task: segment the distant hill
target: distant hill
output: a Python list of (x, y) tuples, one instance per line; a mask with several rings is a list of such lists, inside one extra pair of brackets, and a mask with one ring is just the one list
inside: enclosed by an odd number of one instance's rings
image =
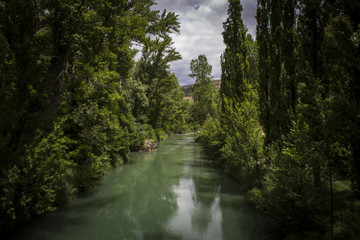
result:
[(218, 90), (220, 90), (221, 80), (215, 80), (211, 82), (215, 85), (216, 90), (220, 91)]
[(188, 97), (191, 96), (193, 91), (192, 90), (193, 84), (189, 85), (185, 85), (181, 87), (181, 88), (184, 93), (184, 97)]
[[(184, 93), (184, 98), (188, 99), (192, 97), (193, 92), (192, 88), (194, 84), (189, 84), (191, 85), (185, 85), (181, 87), (181, 88)], [(221, 80), (215, 80), (211, 82), (215, 85), (216, 90), (220, 90)]]

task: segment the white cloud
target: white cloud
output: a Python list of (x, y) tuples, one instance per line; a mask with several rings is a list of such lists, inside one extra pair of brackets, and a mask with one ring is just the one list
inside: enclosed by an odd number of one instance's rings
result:
[[(172, 36), (174, 43), (174, 47), (179, 51), (183, 58), (182, 60), (175, 62), (171, 64), (171, 69), (177, 76), (181, 85), (189, 84), (195, 81), (188, 76), (190, 69), (190, 60), (196, 58), (201, 54), (206, 54), (209, 63), (213, 66), (213, 75), (215, 79), (220, 79), (221, 74), (220, 57), (225, 48), (222, 37), (223, 27), (223, 22), (226, 21), (228, 2), (227, 0), (157, 0), (158, 5), (154, 8), (160, 10), (167, 9), (167, 11), (173, 11), (179, 15), (179, 19), (181, 23), (180, 35), (174, 34)], [(244, 10), (243, 13), (244, 22), (248, 27), (249, 32), (254, 36), (256, 29), (256, 22), (255, 17), (256, 9), (256, 0), (242, 0)]]

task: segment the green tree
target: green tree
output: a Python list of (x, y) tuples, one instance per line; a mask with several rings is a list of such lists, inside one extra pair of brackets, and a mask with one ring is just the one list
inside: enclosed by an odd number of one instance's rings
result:
[[(339, 213), (349, 206), (357, 213), (356, 207), (339, 199), (338, 184), (339, 179), (350, 179), (353, 175), (349, 173), (354, 170), (352, 163), (356, 162), (354, 153), (358, 147), (353, 147), (352, 143), (357, 141), (350, 132), (354, 133), (357, 128), (355, 98), (349, 97), (356, 87), (352, 84), (353, 90), (347, 89), (353, 81), (354, 69), (350, 71), (356, 58), (357, 46), (351, 36), (356, 35), (356, 19), (348, 7), (358, 9), (358, 4), (352, 4), (347, 1), (332, 2), (316, 1), (272, 1), (260, 0), (258, 4), (257, 20), (258, 18), (257, 37), (259, 48), (259, 63), (260, 67), (259, 88), (261, 121), (266, 135), (266, 147), (267, 165), (262, 188), (253, 191), (254, 196), (262, 195), (258, 202), (269, 215), (274, 227), (278, 229), (282, 236), (294, 234), (301, 238), (307, 235), (319, 239), (325, 232), (329, 238), (344, 236), (354, 236), (356, 232)], [(357, 218), (349, 211), (346, 216), (356, 222)], [(283, 224), (287, 224), (291, 232), (283, 231)], [(311, 222), (317, 219), (311, 226), (304, 223)], [(342, 228), (342, 223), (348, 227)]]
[(224, 27), (223, 37), (226, 48), (221, 58), (221, 66), (222, 70), (221, 81), (221, 91), (220, 89), (221, 98), (227, 97), (229, 99), (233, 99), (237, 98), (237, 100), (242, 101), (245, 90), (245, 83), (246, 85), (245, 75), (248, 69), (247, 55), (246, 36), (247, 30), (241, 18), (241, 13), (243, 9), (239, 0), (229, 0), (228, 15), (227, 21), (223, 23)]
[[(181, 92), (176, 78), (167, 71), (169, 62), (179, 58), (179, 54), (171, 47), (170, 33), (179, 31), (179, 23), (175, 14), (150, 10), (154, 4), (152, 0), (136, 1), (80, 1), (76, 0), (64, 1), (29, 1), (25, 3), (17, 1), (0, 0), (0, 111), (1, 115), (0, 128), (0, 155), (5, 157), (1, 158), (0, 193), (0, 228), (2, 234), (15, 225), (34, 216), (54, 209), (75, 196), (76, 192), (93, 185), (110, 169), (127, 160), (130, 145), (140, 145), (143, 138), (156, 135), (150, 123), (167, 131), (177, 131), (179, 124), (184, 118)], [(134, 43), (147, 45), (150, 41), (149, 34), (160, 40), (155, 40), (150, 54), (156, 66), (151, 69), (145, 69), (148, 73), (159, 72), (158, 76), (152, 76), (149, 82), (133, 81), (134, 57), (137, 51), (131, 47)], [(127, 99), (134, 93), (141, 98), (141, 105), (145, 106), (151, 103), (152, 109), (148, 111), (149, 122), (140, 123), (133, 109), (134, 103)], [(180, 121), (177, 116), (182, 116)]]
[[(204, 143), (206, 147), (211, 147), (217, 159), (228, 174), (242, 182), (244, 189), (250, 189), (261, 184), (263, 157), (262, 149), (263, 143), (260, 127), (258, 112), (258, 105), (257, 82), (258, 78), (257, 63), (257, 50), (256, 43), (249, 34), (247, 37), (247, 31), (241, 18), (242, 5), (239, 1), (229, 0), (228, 18), (224, 25), (224, 31), (223, 35), (226, 48), (221, 60), (222, 72), (222, 80), (220, 92), (221, 96), (221, 109), (220, 120), (214, 119), (209, 119), (205, 124), (205, 128), (200, 139)], [(249, 61), (251, 65), (249, 69)]]
[(195, 83), (193, 87), (193, 93), (194, 103), (193, 107), (191, 111), (194, 122), (201, 125), (205, 122), (208, 117), (215, 117), (217, 114), (217, 93), (214, 85), (212, 82), (213, 78), (211, 74), (212, 66), (208, 63), (205, 55), (199, 55), (197, 59), (192, 59), (190, 65), (190, 72), (189, 76), (195, 79)]
[[(133, 80), (142, 87), (143, 94), (135, 96), (135, 101), (133, 107), (133, 112), (135, 117), (144, 123), (150, 124), (159, 133), (163, 131), (167, 132), (171, 132), (168, 127), (164, 127), (170, 123), (166, 121), (166, 111), (171, 110), (166, 107), (170, 103), (172, 98), (177, 99), (180, 106), (182, 99), (179, 94), (181, 91), (176, 77), (169, 72), (170, 62), (181, 59), (180, 54), (172, 46), (172, 39), (166, 36), (163, 38), (157, 38), (152, 41), (149, 37), (145, 42), (142, 52), (142, 56), (135, 71)], [(175, 107), (175, 102), (173, 102), (170, 108)]]
[(296, 16), (295, 11), (296, 5), (296, 1), (292, 0), (285, 1), (271, 0), (258, 0), (257, 17), (257, 39), (259, 47), (259, 78), (260, 117), (266, 138), (266, 144), (276, 141), (288, 134), (290, 127), (292, 114), (296, 112), (296, 108), (297, 98), (296, 93), (297, 81), (295, 73), (296, 52)]

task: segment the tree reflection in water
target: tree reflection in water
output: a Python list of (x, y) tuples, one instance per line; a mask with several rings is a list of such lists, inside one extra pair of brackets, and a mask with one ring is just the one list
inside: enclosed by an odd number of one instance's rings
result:
[(152, 239), (156, 240), (167, 239), (261, 239), (260, 218), (248, 206), (245, 202), (238, 183), (232, 181), (222, 174), (204, 157), (201, 145), (194, 142), (194, 136), (188, 135), (172, 136), (161, 144), (158, 152), (146, 153), (132, 153), (130, 163), (109, 173), (99, 185), (83, 194), (67, 206), (51, 214), (41, 217), (24, 228), (12, 239), (35, 239), (39, 240), (58, 239)]

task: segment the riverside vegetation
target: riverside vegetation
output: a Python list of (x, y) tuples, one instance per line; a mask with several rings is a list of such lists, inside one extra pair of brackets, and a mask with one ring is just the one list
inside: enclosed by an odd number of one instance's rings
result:
[[(106, 171), (125, 162), (130, 150), (139, 150), (145, 139), (161, 139), (170, 133), (183, 132), (186, 125), (187, 108), (176, 76), (169, 71), (169, 63), (182, 57), (173, 47), (169, 33), (178, 33), (180, 26), (178, 16), (173, 13), (154, 11), (150, 9), (154, 4), (152, 0), (132, 1), (124, 0), (114, 1), (80, 0), (60, 1), (44, 0), (24, 1), (0, 0), (0, 7), (0, 145), (1, 166), (0, 181), (0, 230), (2, 235), (19, 223), (26, 221), (37, 215), (54, 210), (75, 196), (80, 191), (97, 183)], [(135, 61), (134, 44), (142, 48), (140, 60)]]
[(243, 189), (247, 191), (250, 202), (267, 215), (272, 238), (280, 239), (358, 239), (360, 235), (359, 229), (360, 219), (360, 74), (360, 16), (360, 2), (356, 1), (284, 0), (258, 0), (256, 42), (249, 36), (241, 18), (242, 7), (240, 1), (229, 0), (228, 18), (224, 25), (223, 37), (226, 48), (221, 59), (222, 73), (220, 113), (216, 115), (209, 115), (201, 132), (200, 140), (223, 169), (241, 182)]
[[(167, 134), (199, 130), (199, 139), (213, 160), (230, 175), (240, 182), (250, 202), (267, 216), (270, 236), (277, 239), (356, 239), (360, 234), (358, 227), (360, 223), (360, 65), (360, 2), (347, 0), (331, 1), (309, 0), (258, 0), (256, 41), (248, 34), (241, 17), (242, 7), (240, 0), (229, 0), (228, 18), (224, 25), (223, 37), (226, 48), (221, 58), (222, 75), (220, 92), (212, 84), (211, 68), (204, 54), (192, 60), (190, 66), (190, 77), (194, 78), (193, 103), (185, 101), (176, 76), (169, 71), (169, 63), (182, 58), (172, 46), (171, 33), (179, 33), (180, 22), (176, 13), (150, 10), (154, 3), (150, 0), (133, 1), (89, 0), (52, 1), (48, 0), (20, 1), (0, 0), (0, 115), (0, 154), (1, 158), (0, 189), (0, 228), (2, 234), (37, 215), (54, 210), (74, 197), (78, 192), (96, 184), (108, 170), (126, 162), (129, 151), (139, 151), (146, 139), (163, 139)], [(141, 46), (141, 57), (136, 61), (133, 45)]]

